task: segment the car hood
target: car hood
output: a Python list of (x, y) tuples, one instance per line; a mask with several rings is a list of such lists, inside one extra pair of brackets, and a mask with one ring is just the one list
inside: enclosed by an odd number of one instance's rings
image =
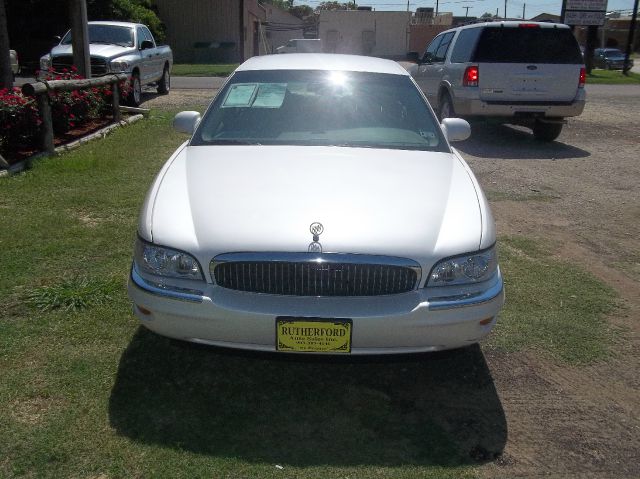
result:
[[(89, 44), (91, 56), (107, 58), (114, 58), (131, 52), (135, 49), (132, 47), (125, 47), (109, 44)], [(51, 52), (52, 56), (67, 55), (72, 55), (72, 45), (59, 45), (54, 47)]]
[(217, 254), (228, 252), (306, 252), (313, 239), (309, 226), (314, 222), (321, 222), (325, 229), (319, 238), (323, 252), (374, 254), (411, 258), (421, 263), (423, 268), (430, 267), (436, 259), (479, 249), (482, 231), (482, 206), (473, 176), (464, 162), (453, 153), (333, 147), (253, 146), (187, 146), (174, 156), (160, 174), (145, 205), (140, 225), (154, 243), (192, 252), (204, 266)]

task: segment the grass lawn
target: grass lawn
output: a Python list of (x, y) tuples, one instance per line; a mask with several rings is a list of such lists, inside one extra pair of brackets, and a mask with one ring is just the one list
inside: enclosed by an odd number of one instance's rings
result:
[(174, 64), (172, 68), (172, 76), (216, 76), (225, 77), (231, 74), (239, 64)]
[(587, 75), (586, 84), (640, 84), (640, 74), (632, 72), (628, 72), (628, 76), (624, 75), (621, 70), (608, 70), (594, 69), (590, 75)]
[[(125, 290), (140, 204), (156, 172), (184, 137), (170, 129), (171, 113), (154, 111), (149, 118), (66, 155), (38, 162), (33, 169), (14, 177), (0, 179), (0, 294), (3, 299), (0, 324), (0, 477), (139, 477), (454, 478), (475, 477), (477, 464), (493, 460), (504, 448), (507, 438), (507, 421), (481, 348), (477, 347), (449, 353), (388, 358), (315, 358), (230, 352), (168, 340), (140, 328), (131, 313)], [(614, 305), (613, 292), (576, 267), (557, 262), (544, 247), (518, 236), (502, 241), (501, 264), (507, 283), (507, 306), (488, 348), (509, 351), (531, 350), (568, 364), (606, 359), (613, 334), (603, 317)]]

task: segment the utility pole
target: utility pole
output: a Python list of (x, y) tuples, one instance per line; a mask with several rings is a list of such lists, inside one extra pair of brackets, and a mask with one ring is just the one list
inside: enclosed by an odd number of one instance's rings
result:
[(439, 0), (436, 0), (436, 4), (435, 17), (437, 17), (439, 8)]
[(627, 48), (626, 48), (624, 65), (623, 69), (623, 73), (627, 76), (630, 69), (630, 63), (629, 58), (633, 47), (633, 43), (637, 18), (638, 8), (639, 4), (639, 0), (635, 0), (634, 4), (634, 8), (631, 21), (627, 43)]
[(522, 19), (525, 20), (526, 2), (524, 5), (523, 3), (523, 8)]
[(89, 43), (86, 0), (71, 0), (68, 2), (70, 10), (73, 58), (73, 62), (77, 69), (79, 74), (86, 78), (91, 78), (91, 72)]
[(499, 16), (499, 8), (496, 8), (496, 13), (495, 17), (498, 18)]
[(469, 17), (468, 16), (468, 10), (472, 7), (468, 6), (465, 6), (461, 8), (465, 8), (465, 18)]
[(507, 0), (505, 0), (504, 5), (504, 19), (508, 18), (507, 17)]
[(4, 0), (0, 0), (0, 89), (7, 88), (12, 88), (13, 84), (13, 77), (11, 69), (11, 64), (9, 50), (8, 24), (7, 19)]

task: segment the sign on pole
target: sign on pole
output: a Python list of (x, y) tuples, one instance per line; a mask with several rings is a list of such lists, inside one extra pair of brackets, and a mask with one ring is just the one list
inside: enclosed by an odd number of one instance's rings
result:
[(584, 26), (600, 26), (604, 25), (607, 6), (607, 0), (566, 0), (566, 5), (564, 13), (564, 23), (569, 25)]
[(607, 0), (566, 0), (566, 10), (591, 11), (606, 11), (607, 7)]

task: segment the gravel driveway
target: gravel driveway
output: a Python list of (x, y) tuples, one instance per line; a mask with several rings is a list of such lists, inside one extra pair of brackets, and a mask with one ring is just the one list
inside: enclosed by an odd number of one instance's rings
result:
[(517, 234), (539, 239), (552, 245), (560, 258), (577, 263), (616, 289), (623, 302), (621, 309), (609, 317), (610, 325), (623, 331), (611, 360), (586, 367), (571, 368), (525, 353), (502, 355), (485, 353), (508, 421), (509, 437), (502, 459), (485, 467), (486, 477), (640, 477), (640, 235), (640, 127), (640, 86), (591, 85), (587, 87), (588, 101), (584, 114), (569, 121), (557, 142), (546, 144), (537, 143), (526, 129), (474, 123), (472, 139), (456, 145), (467, 160), (490, 197), (499, 235)]

